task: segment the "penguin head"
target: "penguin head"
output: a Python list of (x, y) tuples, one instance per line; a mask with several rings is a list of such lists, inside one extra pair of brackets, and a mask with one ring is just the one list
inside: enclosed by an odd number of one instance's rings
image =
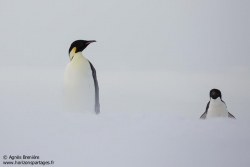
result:
[(221, 100), (222, 98), (222, 96), (220, 90), (216, 89), (212, 89), (210, 92), (210, 98), (215, 99), (217, 99), (219, 96)]
[(72, 60), (74, 56), (75, 53), (82, 52), (90, 43), (95, 42), (97, 41), (93, 40), (88, 40), (90, 41), (84, 40), (77, 40), (75, 41), (71, 44), (71, 45), (69, 49), (69, 54), (70, 60)]

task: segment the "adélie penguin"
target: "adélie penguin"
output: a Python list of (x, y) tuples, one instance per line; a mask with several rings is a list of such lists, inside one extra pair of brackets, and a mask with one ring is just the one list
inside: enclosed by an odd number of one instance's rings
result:
[(228, 112), (225, 102), (222, 99), (222, 95), (220, 91), (221, 90), (216, 89), (212, 89), (210, 92), (210, 100), (207, 105), (206, 107), (206, 111), (201, 115), (200, 119), (207, 119), (220, 117), (224, 117), (235, 118), (232, 114)]
[(84, 40), (75, 40), (71, 45), (69, 49), (69, 55), (70, 61), (67, 65), (64, 73), (63, 82), (63, 95), (64, 103), (66, 110), (71, 111), (86, 112), (90, 112), (98, 114), (100, 113), (99, 94), (99, 89), (96, 71), (94, 67), (91, 62), (82, 55), (82, 51), (90, 44), (97, 41), (93, 40), (88, 41)]

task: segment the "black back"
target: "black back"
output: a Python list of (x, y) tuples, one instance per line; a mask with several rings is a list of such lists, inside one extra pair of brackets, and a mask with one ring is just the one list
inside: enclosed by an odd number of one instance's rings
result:
[(89, 61), (92, 72), (93, 80), (94, 80), (95, 90), (95, 110), (96, 114), (99, 114), (100, 113), (100, 109), (99, 96), (99, 89), (97, 77), (95, 68), (94, 67), (90, 61)]

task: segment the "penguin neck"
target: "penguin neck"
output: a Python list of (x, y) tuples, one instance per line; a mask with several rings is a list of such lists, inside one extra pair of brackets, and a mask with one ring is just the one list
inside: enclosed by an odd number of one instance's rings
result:
[(222, 102), (220, 97), (216, 98), (217, 99), (210, 98), (210, 104), (217, 105), (221, 104)]
[(70, 61), (75, 62), (83, 59), (87, 59), (82, 55), (82, 52), (77, 52), (76, 54), (75, 52), (73, 59)]

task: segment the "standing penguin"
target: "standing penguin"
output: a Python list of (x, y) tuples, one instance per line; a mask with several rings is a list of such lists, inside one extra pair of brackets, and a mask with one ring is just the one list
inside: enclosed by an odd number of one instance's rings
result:
[(206, 111), (201, 115), (200, 119), (207, 119), (219, 117), (224, 117), (235, 118), (232, 114), (228, 112), (225, 102), (222, 100), (222, 96), (220, 90), (216, 89), (212, 89), (210, 92), (210, 100), (207, 105), (206, 107)]
[(88, 112), (92, 112), (98, 114), (100, 113), (99, 94), (99, 88), (97, 78), (96, 71), (92, 63), (88, 60), (82, 55), (82, 51), (91, 43), (96, 42), (95, 40), (88, 41), (84, 40), (75, 40), (71, 45), (69, 49), (69, 55), (70, 61), (67, 65), (64, 73), (63, 82), (63, 93), (64, 103), (67, 110), (71, 111)]

